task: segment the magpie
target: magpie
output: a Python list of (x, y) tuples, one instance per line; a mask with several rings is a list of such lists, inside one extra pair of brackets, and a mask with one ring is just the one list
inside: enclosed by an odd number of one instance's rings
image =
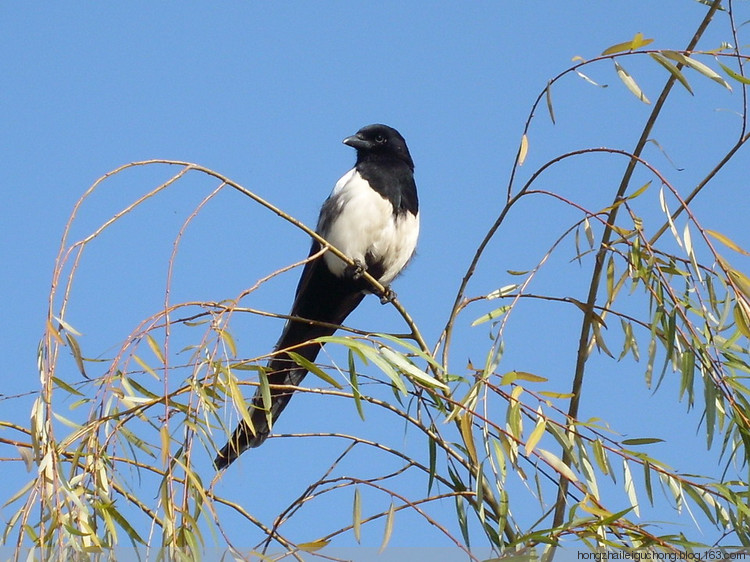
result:
[[(362, 277), (364, 270), (388, 289), (380, 298), (385, 304), (393, 295), (388, 286), (408, 263), (415, 252), (419, 229), (418, 197), (413, 173), (414, 164), (404, 139), (398, 131), (386, 125), (374, 124), (362, 128), (355, 135), (344, 138), (343, 143), (356, 149), (356, 165), (338, 181), (321, 208), (316, 230), (326, 241), (352, 259), (355, 265), (349, 265), (331, 252), (325, 252), (306, 263), (299, 281), (290, 315), (266, 369), (271, 393), (270, 412), (264, 406), (259, 388), (249, 409), (252, 429), (243, 419), (213, 461), (217, 471), (227, 467), (246, 450), (261, 445), (269, 435), (271, 427), (291, 399), (293, 390), (274, 387), (279, 385), (298, 386), (307, 373), (307, 369), (297, 364), (285, 350), (291, 351), (314, 363), (322, 344), (309, 342), (318, 337), (332, 335), (370, 290), (370, 286)], [(321, 245), (314, 239), (309, 257), (320, 253)]]

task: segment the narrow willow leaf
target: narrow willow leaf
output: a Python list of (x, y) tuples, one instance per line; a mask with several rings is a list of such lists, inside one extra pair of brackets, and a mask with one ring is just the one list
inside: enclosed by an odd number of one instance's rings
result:
[(388, 361), (415, 382), (422, 386), (429, 388), (438, 388), (442, 390), (448, 391), (449, 387), (428, 374), (417, 367), (402, 355), (386, 347), (381, 347), (380, 352)]
[(75, 329), (68, 323), (61, 318), (57, 317), (58, 316), (53, 316), (54, 319), (62, 326), (64, 330), (76, 336), (80, 337), (82, 334)]
[[(486, 524), (485, 515), (484, 496), (485, 490), (484, 473), (481, 465), (478, 465), (475, 476), (476, 478), (476, 482), (475, 486), (476, 492), (475, 499), (476, 497), (476, 503), (479, 507), (476, 511), (479, 521), (484, 525)], [(494, 505), (494, 496), (491, 501)]]
[(495, 320), (501, 317), (512, 308), (511, 305), (504, 305), (488, 313), (483, 315), (472, 322), (471, 327), (474, 327), (481, 324), (491, 320)]
[(750, 299), (750, 278), (749, 278), (741, 272), (732, 268), (728, 268), (727, 273), (730, 279), (735, 285), (740, 292), (748, 299)]
[(698, 72), (723, 86), (731, 91), (732, 89), (730, 85), (716, 72), (706, 65), (693, 58), (674, 51), (663, 51), (662, 54), (666, 57), (679, 63), (690, 67)]
[(308, 552), (314, 552), (319, 550), (327, 546), (331, 542), (328, 540), (324, 540), (320, 540), (303, 543), (297, 544), (297, 548), (303, 551)]
[(652, 181), (650, 180), (634, 192), (626, 197), (627, 200), (631, 200), (636, 198), (643, 194), (651, 185)]
[(58, 343), (62, 345), (65, 345), (63, 340), (58, 330), (51, 321), (52, 320), (47, 319), (46, 323), (47, 327), (47, 331), (51, 334)]
[(163, 351), (161, 347), (155, 339), (150, 333), (146, 333), (146, 340), (149, 347), (154, 354), (156, 356), (160, 363), (165, 364), (165, 356)]
[[(272, 428), (273, 422), (271, 411), (272, 402), (271, 397), (270, 383), (266, 371), (262, 369), (258, 372), (259, 378), (259, 388), (261, 396), (262, 405), (265, 412), (265, 415), (269, 428)], [(246, 422), (255, 434), (248, 408), (244, 407), (240, 411), (244, 421)], [(244, 399), (241, 392), (239, 392), (239, 388), (237, 388), (236, 392), (244, 404)], [(233, 399), (237, 405), (237, 403), (233, 389)]]
[(576, 69), (575, 71), (578, 76), (590, 84), (601, 88), (606, 88), (609, 86), (606, 84), (600, 84), (595, 81), (583, 73)]
[(689, 223), (686, 223), (683, 232), (683, 239), (685, 246), (685, 250), (689, 257), (693, 255), (692, 239), (689, 227)]
[(62, 380), (56, 377), (52, 377), (52, 381), (58, 386), (70, 394), (77, 396), (85, 396), (83, 394)]
[(632, 439), (626, 439), (621, 442), (622, 445), (631, 446), (643, 445), (664, 442), (664, 440), (659, 438), (634, 438)]
[(127, 518), (122, 515), (116, 508), (114, 503), (106, 504), (106, 510), (114, 520), (125, 532), (132, 541), (145, 545), (147, 544), (146, 542), (131, 525)]
[(285, 353), (297, 364), (306, 369), (306, 370), (337, 389), (343, 389), (342, 385), (321, 369), (317, 365), (301, 355), (295, 352), (290, 351)]
[[(499, 491), (503, 491), (500, 486), (502, 482), (504, 482), (507, 476), (507, 466), (504, 449), (499, 440), (491, 438), (493, 449), (500, 473), (500, 481), (497, 482)], [(501, 436), (501, 439), (506, 439), (506, 436)]]
[(682, 241), (673, 222), (671, 214), (667, 205), (665, 196), (664, 187), (662, 187), (659, 192), (660, 204), (662, 210), (665, 214), (671, 231), (676, 241), (680, 248), (682, 248)]
[(169, 433), (168, 427), (166, 424), (161, 426), (160, 431), (160, 438), (161, 442), (160, 446), (161, 458), (162, 465), (166, 466), (168, 462), (170, 454), (170, 441), (171, 441)]
[(611, 253), (607, 262), (606, 273), (606, 286), (607, 292), (608, 302), (612, 302), (614, 295), (614, 286), (615, 268), (614, 257)]
[[(247, 404), (242, 393), (239, 388), (236, 378), (230, 374), (227, 377), (227, 385), (231, 399), (237, 411), (244, 422), (250, 429), (253, 435), (255, 435), (255, 430), (249, 411)], [(268, 402), (266, 403), (264, 398), (264, 407), (270, 408), (270, 390), (268, 393)], [(259, 373), (265, 381), (267, 388), (267, 379), (262, 370)], [(263, 384), (261, 382), (261, 389), (263, 388)]]
[(707, 449), (711, 448), (713, 440), (716, 423), (717, 388), (711, 377), (704, 377), (705, 418), (706, 422)]
[(507, 385), (517, 380), (522, 380), (532, 382), (546, 382), (549, 380), (544, 377), (530, 373), (522, 371), (512, 371), (507, 373), (502, 377), (500, 385)]
[(493, 300), (513, 293), (521, 285), (517, 284), (510, 284), (502, 287), (487, 294), (485, 297), (486, 300)]
[(355, 487), (354, 493), (353, 508), (353, 530), (355, 539), (359, 544), (361, 541), (361, 501), (359, 487)]
[(734, 319), (737, 327), (740, 333), (747, 338), (750, 339), (750, 317), (742, 306), (738, 302), (734, 307)]
[(595, 499), (599, 500), (599, 491), (594, 469), (590, 461), (586, 455), (582, 453), (581, 460), (581, 468), (586, 480), (587, 485), (591, 494)]
[(537, 422), (534, 429), (525, 444), (525, 453), (527, 456), (531, 454), (535, 447), (541, 439), (546, 429), (546, 420), (542, 414), (541, 410), (539, 410), (538, 415)]
[[(436, 472), (437, 450), (437, 445), (435, 439), (431, 436), (428, 437), (429, 461), (429, 472), (428, 487), (427, 494), (429, 495), (433, 484), (435, 479)], [(434, 425), (431, 429), (434, 431)]]
[(144, 369), (145, 372), (149, 374), (157, 380), (160, 380), (160, 378), (154, 370), (137, 355), (133, 353), (132, 357), (140, 367)]
[(65, 425), (74, 429), (80, 429), (81, 425), (70, 420), (66, 418), (55, 412), (53, 412), (53, 416), (59, 421)]
[(587, 241), (589, 243), (590, 249), (593, 249), (595, 241), (593, 231), (590, 224), (588, 217), (586, 217), (583, 222), (584, 226), (584, 231), (586, 235)]
[(547, 87), (545, 91), (546, 97), (546, 102), (549, 114), (553, 125), (556, 124), (555, 116), (552, 102), (551, 91), (551, 82), (548, 82)]
[(520, 413), (520, 404), (518, 399), (523, 391), (523, 387), (519, 386), (515, 386), (511, 393), (510, 407), (508, 408), (507, 419), (508, 427), (511, 433), (511, 436), (518, 440), (522, 440), (522, 419)]
[(528, 141), (528, 137), (525, 133), (522, 137), (518, 157), (518, 166), (522, 166), (525, 161), (528, 151), (528, 147), (529, 145)]
[(408, 391), (403, 380), (397, 371), (393, 367), (384, 357), (369, 346), (348, 340), (347, 341), (350, 345), (359, 344), (358, 347), (359, 351), (368, 359), (378, 367), (391, 381), (397, 391), (404, 395), (408, 394)]
[(599, 323), (595, 322), (592, 322), (591, 325), (595, 343), (598, 349), (603, 352), (610, 357), (614, 359), (614, 355), (611, 352), (606, 345)]
[(724, 235), (718, 232), (708, 229), (703, 230), (708, 234), (714, 238), (718, 240), (723, 244), (738, 253), (748, 256), (750, 256), (750, 252), (746, 251), (733, 241)]
[(598, 314), (592, 311), (590, 311), (586, 304), (578, 300), (571, 297), (568, 297), (566, 300), (570, 302), (580, 309), (584, 314), (590, 314), (592, 318), (594, 324), (598, 324), (603, 326), (606, 328), (607, 326), (603, 318)]
[(559, 474), (572, 482), (577, 482), (578, 478), (568, 466), (562, 462), (562, 460), (554, 454), (544, 449), (537, 449), (538, 453), (545, 459), (550, 466), (556, 470)]
[(647, 496), (651, 505), (653, 506), (653, 496), (651, 480), (651, 464), (647, 461), (643, 461), (644, 477), (644, 482)]
[(84, 377), (89, 378), (86, 374), (80, 347), (76, 339), (73, 334), (66, 331), (64, 335), (75, 361), (77, 367), (79, 371)]
[(644, 38), (642, 33), (637, 32), (632, 40), (625, 42), (616, 44), (609, 47), (602, 52), (600, 56), (604, 56), (621, 52), (630, 51), (635, 50), (652, 43), (655, 39), (648, 39)]
[(714, 511), (709, 506), (705, 500), (708, 495), (705, 491), (699, 490), (688, 484), (684, 484), (683, 489), (687, 494), (713, 524), (716, 524), (716, 519), (714, 515)]
[(617, 61), (614, 62), (617, 74), (626, 87), (641, 101), (646, 104), (651, 104), (650, 100), (645, 95), (632, 77)]
[(636, 516), (640, 516), (638, 500), (637, 499), (635, 485), (633, 481), (631, 472), (627, 460), (623, 458), (623, 464), (624, 486), (631, 505)]
[(749, 78), (738, 73), (729, 67), (719, 62), (720, 67), (732, 78), (737, 81), (741, 83), (746, 85), (750, 85), (750, 80)]
[(611, 469), (606, 453), (605, 449), (603, 447), (602, 443), (599, 439), (593, 440), (592, 446), (594, 457), (599, 468), (605, 475), (611, 474)]
[(222, 340), (228, 348), (230, 352), (233, 357), (237, 355), (237, 348), (236, 343), (233, 337), (229, 331), (225, 329), (223, 329), (218, 332)]
[(464, 444), (471, 460), (473, 464), (478, 465), (478, 458), (474, 440), (472, 422), (473, 424), (473, 416), (467, 412), (459, 417), (459, 426)]
[(383, 540), (379, 549), (379, 553), (383, 552), (387, 546), (390, 540), (392, 534), (394, 521), (395, 511), (395, 507), (392, 501), (391, 503), (388, 512), (387, 511), (385, 526)]
[(538, 391), (538, 395), (539, 394), (546, 397), (557, 399), (569, 399), (576, 395), (573, 393), (563, 393), (548, 391)]
[(586, 512), (596, 516), (600, 518), (604, 518), (608, 517), (612, 515), (609, 511), (605, 509), (600, 507), (590, 500), (593, 495), (587, 495), (578, 505), (582, 510)]
[(358, 383), (358, 376), (356, 370), (353, 353), (351, 348), (348, 353), (348, 359), (349, 375), (355, 406), (360, 417), (364, 421), (365, 419), (362, 401)]
[(658, 53), (650, 53), (650, 56), (671, 73), (687, 90), (692, 96), (693, 94), (692, 88), (682, 72), (665, 57)]

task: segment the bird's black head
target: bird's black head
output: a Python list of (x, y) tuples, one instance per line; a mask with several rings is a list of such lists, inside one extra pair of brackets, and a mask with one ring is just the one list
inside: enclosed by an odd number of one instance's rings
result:
[(345, 138), (343, 143), (357, 149), (357, 162), (375, 159), (388, 158), (394, 158), (404, 161), (413, 170), (414, 165), (404, 138), (397, 130), (382, 124), (373, 124), (361, 128), (355, 135)]

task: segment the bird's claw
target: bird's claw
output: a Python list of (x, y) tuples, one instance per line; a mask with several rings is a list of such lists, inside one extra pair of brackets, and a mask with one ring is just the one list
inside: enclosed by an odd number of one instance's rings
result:
[(384, 305), (389, 303), (396, 299), (396, 293), (389, 287), (385, 287), (384, 290), (380, 296), (380, 302)]
[(348, 265), (345, 269), (345, 275), (352, 280), (357, 281), (362, 278), (367, 269), (366, 265), (358, 259), (354, 259), (354, 265)]

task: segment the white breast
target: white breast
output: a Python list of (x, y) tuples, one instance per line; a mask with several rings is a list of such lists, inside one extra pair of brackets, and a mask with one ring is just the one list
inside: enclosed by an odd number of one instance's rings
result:
[[(372, 189), (356, 170), (352, 169), (338, 181), (331, 195), (324, 206), (318, 228), (319, 233), (333, 245), (347, 255), (364, 263), (368, 253), (384, 264), (384, 272), (378, 281), (387, 285), (400, 273), (412, 256), (416, 247), (419, 229), (419, 217), (407, 212), (396, 216), (389, 201)], [(330, 253), (326, 253), (324, 258), (329, 269), (337, 276), (343, 275), (346, 265), (342, 260)]]

